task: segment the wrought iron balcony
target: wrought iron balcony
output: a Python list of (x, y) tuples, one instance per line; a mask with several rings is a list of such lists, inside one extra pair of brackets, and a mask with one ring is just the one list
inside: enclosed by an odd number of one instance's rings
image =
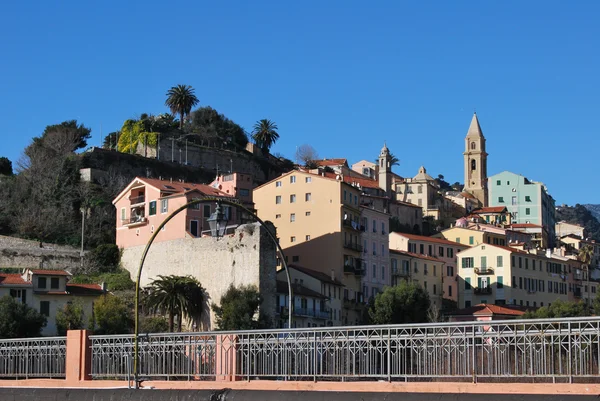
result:
[(474, 293), (477, 295), (488, 295), (492, 294), (492, 290), (491, 287), (487, 286), (488, 287), (484, 287), (478, 288), (480, 287), (474, 288)]
[(309, 308), (295, 308), (294, 311), (294, 315), (298, 316), (311, 317), (324, 320), (329, 319), (329, 311), (314, 310)]
[(129, 199), (131, 203), (131, 205), (140, 204), (145, 202), (145, 195), (141, 195), (141, 196), (134, 197), (130, 197)]
[(144, 216), (134, 216), (127, 219), (122, 220), (123, 225), (126, 226), (133, 226), (147, 224), (148, 222), (147, 218)]
[(410, 276), (410, 269), (404, 268), (400, 268), (396, 266), (394, 267), (392, 267), (392, 275), (399, 276), (407, 277)]
[(342, 221), (342, 225), (345, 227), (352, 229), (356, 231), (361, 231), (361, 225), (353, 220), (343, 219)]
[(353, 250), (358, 252), (362, 252), (363, 250), (363, 246), (357, 243), (353, 243), (349, 242), (344, 244), (344, 248)]
[(494, 273), (494, 269), (490, 267), (477, 267), (473, 269), (475, 273), (481, 275), (493, 275)]

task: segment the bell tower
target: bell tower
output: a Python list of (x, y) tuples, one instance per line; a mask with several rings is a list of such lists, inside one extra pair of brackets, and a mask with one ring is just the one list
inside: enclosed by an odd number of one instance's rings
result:
[(378, 169), (379, 187), (384, 190), (387, 196), (391, 196), (391, 155), (384, 141), (384, 145), (381, 151), (378, 160), (379, 164)]
[(484, 207), (488, 205), (487, 174), (487, 157), (485, 141), (476, 113), (474, 113), (472, 120), (465, 139), (464, 166), (464, 191), (469, 193), (479, 200), (480, 204)]

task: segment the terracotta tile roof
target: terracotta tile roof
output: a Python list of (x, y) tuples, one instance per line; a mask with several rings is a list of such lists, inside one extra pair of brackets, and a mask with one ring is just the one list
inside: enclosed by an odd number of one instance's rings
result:
[(66, 288), (68, 292), (74, 295), (100, 295), (104, 293), (101, 286), (97, 284), (66, 284)]
[(462, 244), (444, 239), (432, 237), (423, 236), (411, 234), (401, 233), (397, 233), (395, 232), (391, 234), (404, 236), (410, 240), (417, 241), (424, 241), (437, 243), (449, 245), (458, 246), (468, 248), (471, 247), (465, 244)]
[[(363, 178), (352, 176), (346, 175), (348, 174), (343, 174), (343, 181), (348, 184), (354, 184), (356, 183), (363, 187), (375, 188), (380, 189), (378, 182), (372, 179), (368, 178)], [(334, 173), (326, 172), (323, 173), (326, 178), (337, 179), (338, 174)]]
[(419, 254), (403, 251), (390, 249), (389, 252), (393, 254), (397, 254), (425, 260), (436, 261), (434, 262), (446, 263), (436, 258), (425, 255)]
[(160, 190), (162, 192), (174, 194), (189, 193), (187, 192), (198, 191), (204, 195), (213, 196), (231, 197), (233, 196), (209, 185), (194, 183), (164, 180), (137, 177), (137, 179)]
[(515, 248), (508, 246), (499, 245), (495, 244), (488, 244), (484, 243), (479, 245), (490, 246), (499, 248), (512, 252), (517, 253), (528, 254), (528, 252)]
[(30, 271), (34, 274), (39, 275), (52, 275), (57, 276), (55, 275), (66, 276), (70, 276), (71, 274), (66, 271), (62, 270), (53, 270), (37, 269), (33, 269)]
[(519, 223), (517, 224), (512, 224), (511, 227), (514, 228), (542, 228), (542, 226), (529, 223)]
[(474, 306), (462, 309), (457, 310), (451, 313), (451, 315), (466, 315), (481, 316), (498, 315), (517, 316), (521, 316), (525, 314), (527, 310), (532, 308), (526, 308), (514, 305), (503, 305), (483, 304), (479, 304)]
[(493, 207), (484, 207), (473, 210), (473, 213), (501, 213), (507, 211), (507, 208), (504, 206), (497, 206)]
[(411, 203), (409, 202), (400, 201), (396, 200), (392, 200), (391, 203), (394, 203), (405, 206), (417, 208), (421, 209), (422, 207)]
[(12, 274), (0, 273), (0, 285), (21, 285), (32, 284), (29, 282), (24, 280), (20, 274)]
[(461, 192), (460, 194), (466, 198), (475, 199), (475, 197), (469, 193), (467, 192)]
[(317, 160), (311, 161), (318, 166), (324, 167), (327, 166), (332, 166), (347, 165), (347, 159), (343, 158), (335, 158), (331, 159), (327, 159)]
[(295, 269), (299, 271), (317, 279), (321, 281), (340, 286), (344, 285), (339, 280), (335, 279), (332, 280), (331, 276), (322, 272), (317, 271), (303, 267), (293, 264), (288, 264), (288, 267)]
[[(292, 283), (293, 296), (300, 295), (308, 296), (314, 298), (325, 299), (328, 298), (324, 295), (310, 289), (306, 287)], [(289, 292), (287, 281), (283, 281), (277, 280), (277, 293), (284, 294), (288, 294), (288, 290)]]

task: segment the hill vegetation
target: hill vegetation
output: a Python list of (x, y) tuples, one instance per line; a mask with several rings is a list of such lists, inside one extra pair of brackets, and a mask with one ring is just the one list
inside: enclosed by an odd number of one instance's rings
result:
[(585, 227), (588, 236), (600, 242), (600, 223), (590, 210), (584, 205), (577, 204), (574, 206), (563, 206), (557, 207), (556, 214), (556, 221), (563, 221), (580, 225)]

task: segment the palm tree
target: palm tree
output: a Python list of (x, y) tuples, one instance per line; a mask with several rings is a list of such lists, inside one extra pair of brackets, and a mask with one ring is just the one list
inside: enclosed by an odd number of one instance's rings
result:
[(590, 264), (592, 260), (594, 253), (594, 248), (590, 245), (585, 245), (579, 249), (579, 254), (578, 252), (579, 259), (585, 266), (586, 275), (587, 279), (587, 285), (588, 289), (586, 303), (586, 308), (589, 308), (590, 304), (590, 294), (591, 290), (589, 286), (590, 272)]
[(192, 107), (193, 107), (200, 102), (194, 93), (195, 91), (190, 85), (177, 85), (168, 90), (167, 94), (167, 99), (164, 104), (169, 107), (172, 114), (180, 114), (180, 128), (182, 128), (185, 116), (190, 114)]
[(263, 119), (256, 122), (253, 128), (253, 133), (252, 137), (257, 145), (264, 151), (268, 152), (272, 145), (279, 139), (279, 135), (276, 130), (278, 129), (276, 124), (270, 120), (266, 119)]
[(389, 159), (390, 167), (391, 167), (395, 165), (399, 165), (400, 164), (400, 160), (392, 153), (390, 153), (390, 161)]
[(148, 308), (163, 312), (168, 313), (168, 319), (169, 329), (172, 333), (174, 329), (174, 316), (178, 316), (178, 331), (181, 331), (182, 321), (184, 316), (192, 319), (199, 319), (201, 315), (204, 298), (204, 290), (198, 280), (190, 276), (174, 276), (176, 275), (165, 276), (159, 275), (158, 279), (154, 280), (148, 288), (148, 294), (145, 301)]

